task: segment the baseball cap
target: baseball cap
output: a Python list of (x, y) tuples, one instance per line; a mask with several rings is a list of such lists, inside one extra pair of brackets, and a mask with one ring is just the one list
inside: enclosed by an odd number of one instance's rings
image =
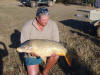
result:
[(36, 16), (39, 16), (43, 14), (48, 15), (49, 13), (48, 8), (44, 7), (40, 7), (37, 9)]

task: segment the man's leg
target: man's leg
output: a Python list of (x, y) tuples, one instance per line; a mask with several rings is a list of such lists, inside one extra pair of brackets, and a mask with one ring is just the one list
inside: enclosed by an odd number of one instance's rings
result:
[(28, 75), (37, 75), (39, 71), (39, 65), (42, 61), (42, 59), (40, 58), (27, 58), (26, 56), (25, 61), (25, 63), (27, 67), (28, 73)]
[(38, 75), (39, 69), (39, 65), (29, 65), (28, 67), (27, 65), (28, 75)]
[(48, 60), (46, 65), (43, 71), (43, 75), (48, 75), (48, 71), (55, 65), (59, 58), (59, 56), (57, 55), (55, 56), (51, 56)]

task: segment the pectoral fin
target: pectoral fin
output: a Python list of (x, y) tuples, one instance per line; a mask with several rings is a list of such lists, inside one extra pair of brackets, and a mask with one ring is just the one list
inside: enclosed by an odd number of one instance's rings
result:
[(46, 62), (47, 57), (42, 57), (41, 55), (41, 57), (44, 62), (45, 64)]

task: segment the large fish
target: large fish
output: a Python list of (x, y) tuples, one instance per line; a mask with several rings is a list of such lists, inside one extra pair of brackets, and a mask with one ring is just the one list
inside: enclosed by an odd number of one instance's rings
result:
[(30, 53), (34, 53), (42, 58), (42, 60), (46, 63), (47, 56), (48, 57), (50, 56), (54, 53), (60, 56), (64, 56), (69, 66), (71, 65), (70, 61), (68, 59), (66, 53), (67, 55), (67, 49), (61, 44), (57, 42), (48, 40), (43, 40), (33, 39), (35, 40), (30, 40), (26, 41), (19, 47), (17, 49), (18, 52), (23, 52)]

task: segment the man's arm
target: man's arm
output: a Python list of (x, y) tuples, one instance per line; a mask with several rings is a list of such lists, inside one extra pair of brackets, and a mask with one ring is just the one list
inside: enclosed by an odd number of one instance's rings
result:
[(57, 25), (54, 21), (53, 30), (53, 40), (59, 42), (60, 41), (59, 38), (59, 30)]
[(21, 43), (22, 43), (30, 39), (31, 29), (31, 27), (27, 24), (25, 24), (22, 29), (21, 34), (21, 40), (20, 38)]

